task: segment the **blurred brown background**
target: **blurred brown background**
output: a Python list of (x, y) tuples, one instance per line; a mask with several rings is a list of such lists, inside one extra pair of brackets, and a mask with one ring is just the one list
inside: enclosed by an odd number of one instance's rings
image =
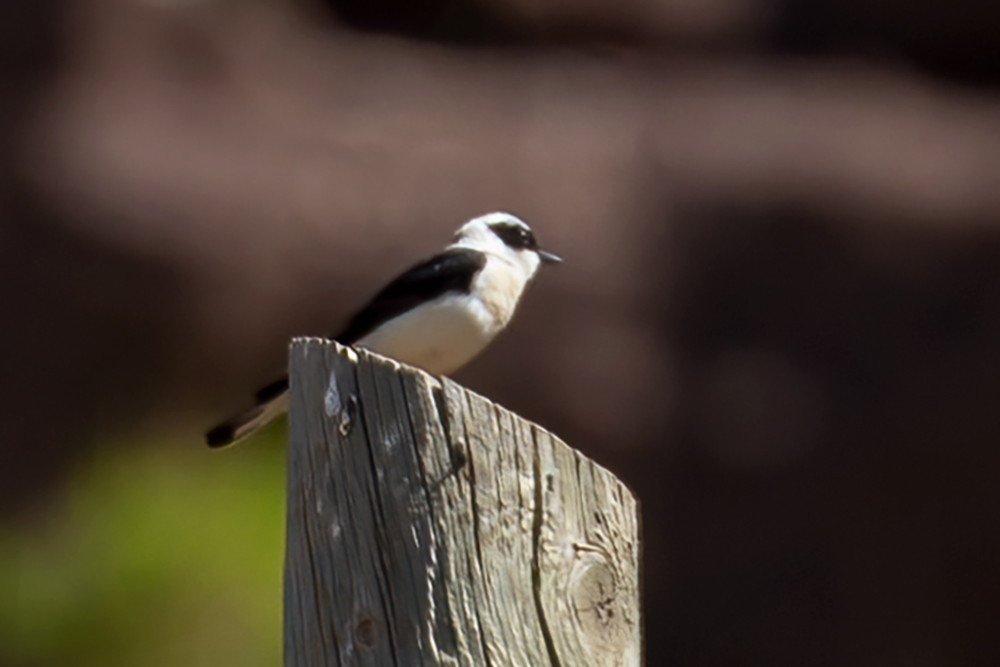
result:
[(1000, 3), (990, 0), (403, 0), (4, 0), (0, 15), (0, 579), (13, 587), (0, 604), (0, 664), (276, 664), (280, 639), (281, 433), (243, 453), (208, 454), (200, 432), (281, 369), (289, 336), (330, 333), (386, 279), (444, 244), (464, 219), (498, 208), (519, 214), (566, 264), (539, 277), (512, 329), (456, 379), (543, 425), (627, 480), (644, 504), (647, 665), (940, 666), (1000, 664), (1000, 416)]

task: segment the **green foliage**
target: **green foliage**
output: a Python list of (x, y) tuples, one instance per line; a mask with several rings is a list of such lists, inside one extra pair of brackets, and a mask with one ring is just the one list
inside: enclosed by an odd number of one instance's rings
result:
[(284, 430), (274, 429), (244, 446), (213, 453), (195, 441), (173, 442), (154, 447), (119, 446), (105, 452), (80, 472), (32, 525), (0, 526), (0, 664), (172, 667), (280, 665), (281, 661), (281, 570), (284, 540)]

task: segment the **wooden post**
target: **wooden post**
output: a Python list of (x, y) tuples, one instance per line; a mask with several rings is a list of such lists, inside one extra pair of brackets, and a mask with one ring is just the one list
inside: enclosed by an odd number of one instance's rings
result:
[(639, 523), (637, 502), (621, 481), (547, 432), (447, 379), (441, 380), (383, 358), (320, 339), (296, 339), (291, 348), (291, 398), (287, 544), (285, 574), (285, 664), (289, 667), (325, 667), (334, 665), (516, 667), (638, 666), (642, 662), (639, 595)]

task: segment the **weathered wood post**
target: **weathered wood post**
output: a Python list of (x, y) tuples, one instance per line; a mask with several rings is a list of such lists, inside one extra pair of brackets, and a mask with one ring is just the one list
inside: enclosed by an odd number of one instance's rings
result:
[(473, 667), (525, 667), (638, 666), (642, 660), (639, 594), (639, 522), (637, 501), (618, 479), (540, 428), (448, 380), (440, 380), (374, 355), (319, 339), (297, 339), (291, 347), (291, 397), (287, 545), (285, 572), (285, 662), (288, 667), (467, 665)]

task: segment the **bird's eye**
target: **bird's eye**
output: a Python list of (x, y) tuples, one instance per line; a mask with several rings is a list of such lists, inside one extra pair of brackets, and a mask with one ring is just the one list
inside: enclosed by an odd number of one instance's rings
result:
[(502, 224), (492, 225), (491, 229), (508, 247), (519, 250), (524, 249), (535, 249), (537, 245), (532, 232), (518, 225)]

